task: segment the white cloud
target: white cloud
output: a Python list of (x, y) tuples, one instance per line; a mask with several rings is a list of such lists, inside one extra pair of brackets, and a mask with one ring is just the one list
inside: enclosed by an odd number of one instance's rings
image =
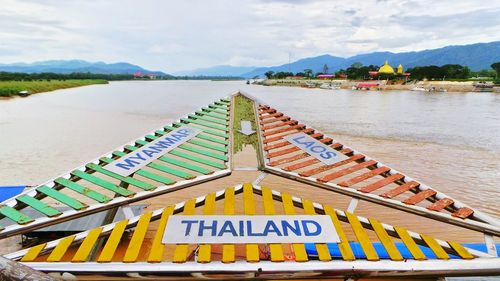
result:
[(157, 1), (108, 0), (98, 1), (75, 0), (69, 1), (41, 1), (2, 0), (0, 7), (0, 63), (49, 59), (63, 59), (76, 58), (94, 61), (125, 61), (168, 72), (223, 64), (244, 65), (274, 65), (286, 63), (291, 52), (294, 59), (328, 53), (333, 55), (346, 56), (374, 51), (404, 51), (434, 48), (452, 44), (464, 44), (500, 40), (500, 1), (472, 1), (393, 0), (379, 1), (373, 0), (335, 1), (325, 0), (309, 1), (273, 0)]

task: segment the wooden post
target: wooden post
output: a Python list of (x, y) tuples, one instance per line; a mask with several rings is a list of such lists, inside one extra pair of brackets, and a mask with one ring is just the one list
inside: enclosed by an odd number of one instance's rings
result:
[(8, 281), (6, 280), (13, 281), (29, 281), (33, 280), (33, 281), (37, 280), (44, 281), (53, 281), (58, 280), (46, 274), (14, 261), (5, 258), (0, 255), (0, 281)]

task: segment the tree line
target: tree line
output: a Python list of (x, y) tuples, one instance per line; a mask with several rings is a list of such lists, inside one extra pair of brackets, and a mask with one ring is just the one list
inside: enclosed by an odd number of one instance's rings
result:
[[(431, 66), (417, 66), (412, 68), (408, 68), (405, 72), (410, 73), (410, 80), (419, 80), (428, 79), (430, 80), (469, 79), (473, 77), (480, 77), (494, 79), (498, 80), (500, 77), (500, 62), (495, 63), (491, 64), (491, 69), (483, 70), (475, 72), (471, 71), (469, 67), (456, 64), (448, 64), (441, 66), (429, 65)], [(355, 63), (345, 69), (341, 69), (335, 72), (335, 77), (345, 77), (352, 80), (366, 80), (371, 78), (369, 72), (374, 71), (378, 71), (379, 66), (373, 65), (364, 66), (360, 63)], [(269, 79), (283, 79), (291, 76), (295, 76), (307, 78), (314, 78), (321, 74), (328, 74), (324, 72), (313, 73), (312, 69), (305, 69), (304, 71), (295, 73), (282, 71), (278, 72), (269, 71), (264, 74)], [(386, 79), (386, 78), (390, 79), (399, 76), (389, 76), (381, 75), (380, 78)], [(324, 69), (327, 69), (326, 64)]]
[[(37, 73), (6, 72), (0, 72), (0, 81), (28, 81), (51, 80), (71, 80), (94, 79), (98, 79), (110, 81), (131, 80), (135, 78), (133, 74), (104, 74), (85, 72), (78, 72), (66, 74), (56, 73), (51, 72)], [(172, 76), (164, 76), (166, 77), (161, 77), (161, 79), (172, 79)], [(148, 77), (145, 78), (149, 79)]]

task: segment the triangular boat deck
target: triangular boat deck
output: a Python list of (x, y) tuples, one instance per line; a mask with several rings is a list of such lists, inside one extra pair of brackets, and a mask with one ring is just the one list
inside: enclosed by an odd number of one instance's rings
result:
[[(154, 197), (167, 198), (173, 192), (188, 187), (194, 191), (205, 182), (214, 180), (235, 173), (247, 173), (254, 176), (243, 181), (254, 181), (256, 171), (233, 168), (232, 150), (234, 125), (234, 99), (240, 94), (253, 101), (256, 119), (251, 121), (257, 129), (257, 152), (261, 157), (261, 175), (252, 184), (245, 183), (144, 213), (138, 216), (21, 250), (4, 256), (45, 272), (67, 272), (79, 275), (91, 274), (103, 277), (178, 276), (194, 278), (221, 277), (253, 277), (268, 279), (289, 276), (294, 278), (307, 277), (384, 276), (438, 276), (500, 274), (500, 260), (494, 251), (483, 252), (471, 249), (442, 237), (434, 237), (381, 222), (374, 213), (369, 219), (355, 214), (355, 204), (344, 211), (335, 206), (302, 198), (259, 185), (267, 172), (308, 185), (310, 190), (327, 190), (333, 197), (338, 193), (352, 197), (353, 201), (362, 200), (428, 218), (483, 234), (492, 241), (500, 235), (498, 220), (477, 210), (352, 149), (272, 108), (262, 104), (245, 94), (237, 93), (229, 99), (222, 99), (202, 109), (72, 171), (2, 203), (0, 213), (4, 218), (0, 222), (11, 221), (0, 230), (0, 239), (106, 209)], [(257, 244), (178, 244), (161, 242), (169, 217), (179, 215), (218, 215), (327, 215), (340, 238), (340, 243), (316, 244), (305, 243)], [(124, 177), (102, 169), (105, 165), (178, 128), (187, 125), (204, 130), (200, 134), (129, 176)], [(347, 160), (330, 165), (323, 164), (287, 141), (282, 137), (299, 132), (303, 132), (347, 156)], [(27, 206), (39, 211), (41, 218), (31, 218), (22, 213)], [(62, 213), (53, 205), (57, 202), (73, 209)]]

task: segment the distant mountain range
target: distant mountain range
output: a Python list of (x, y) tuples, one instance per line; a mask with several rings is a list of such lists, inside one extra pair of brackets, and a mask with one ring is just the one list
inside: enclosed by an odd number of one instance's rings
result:
[(224, 66), (219, 66), (183, 72), (192, 75), (213, 75), (236, 76), (251, 78), (257, 76), (263, 77), (265, 72), (270, 71), (278, 72), (281, 71), (301, 72), (305, 69), (311, 69), (315, 72), (322, 72), (324, 64), (327, 64), (330, 72), (334, 72), (338, 70), (347, 68), (358, 61), (364, 65), (382, 65), (387, 59), (392, 66), (403, 65), (405, 69), (417, 66), (434, 65), (441, 66), (445, 64), (458, 64), (468, 66), (471, 70), (476, 71), (484, 69), (489, 69), (492, 63), (500, 61), (500, 41), (495, 42), (471, 44), (472, 45), (453, 46), (449, 46), (437, 49), (426, 50), (415, 52), (394, 53), (390, 52), (376, 52), (344, 58), (327, 54), (308, 58), (304, 58), (294, 62), (277, 66), (255, 68), (247, 72), (242, 72), (246, 67)]
[(241, 76), (256, 69), (256, 67), (242, 67), (226, 65), (219, 65), (215, 66), (206, 68), (200, 68), (192, 70), (186, 71), (182, 71), (173, 73), (173, 75), (178, 76), (201, 76), (199, 75), (208, 76)]
[(115, 63), (93, 62), (89, 62), (82, 60), (50, 60), (48, 61), (44, 61), (29, 63), (0, 64), (0, 71), (33, 73), (50, 72), (66, 74), (76, 72), (86, 72), (104, 74), (133, 74), (137, 72), (140, 72), (144, 74), (168, 75), (160, 71), (153, 71), (145, 69), (139, 66), (124, 62)]

